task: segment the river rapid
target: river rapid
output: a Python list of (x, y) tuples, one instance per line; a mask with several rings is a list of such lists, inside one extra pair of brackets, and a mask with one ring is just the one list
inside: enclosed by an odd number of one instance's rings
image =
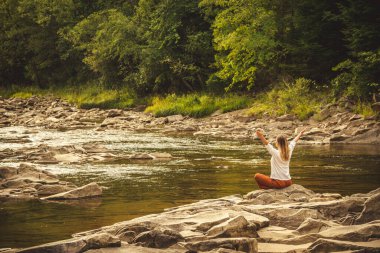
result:
[[(0, 151), (7, 149), (15, 150), (36, 147), (42, 144), (54, 147), (91, 144), (100, 144), (123, 158), (126, 154), (139, 153), (164, 152), (172, 154), (172, 159), (142, 160), (119, 159), (115, 162), (92, 162), (68, 164), (35, 164), (38, 168), (47, 170), (59, 176), (60, 179), (81, 185), (91, 182), (96, 182), (107, 188), (101, 198), (65, 203), (42, 202), (38, 200), (0, 203), (0, 248), (9, 247), (26, 247), (48, 242), (69, 238), (71, 234), (162, 211), (166, 208), (177, 206), (203, 199), (214, 198), (236, 194), (244, 194), (257, 188), (253, 181), (253, 174), (258, 173), (269, 174), (270, 157), (264, 147), (256, 140), (229, 140), (212, 137), (195, 137), (191, 135), (165, 135), (161, 133), (114, 130), (97, 131), (93, 129), (82, 129), (63, 131), (21, 127), (0, 127)], [(380, 147), (376, 145), (341, 144), (327, 145), (304, 145), (301, 140), (294, 151), (291, 163), (291, 174), (294, 182), (317, 192), (333, 192), (345, 195), (373, 190), (380, 186)], [(16, 166), (21, 162), (15, 157), (5, 157), (0, 162), (0, 166)]]

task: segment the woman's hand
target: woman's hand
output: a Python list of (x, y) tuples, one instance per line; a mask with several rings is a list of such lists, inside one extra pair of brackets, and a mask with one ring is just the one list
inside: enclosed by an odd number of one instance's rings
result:
[(297, 142), (306, 130), (308, 128), (303, 128), (299, 133), (294, 139), (295, 142)]
[(260, 128), (257, 128), (256, 130), (256, 134), (257, 136), (260, 135), (264, 135), (264, 130)]
[(264, 145), (267, 145), (269, 143), (264, 136), (264, 135), (263, 131), (264, 132), (261, 128), (257, 128), (259, 129), (256, 129), (256, 133), (257, 137), (261, 140)]

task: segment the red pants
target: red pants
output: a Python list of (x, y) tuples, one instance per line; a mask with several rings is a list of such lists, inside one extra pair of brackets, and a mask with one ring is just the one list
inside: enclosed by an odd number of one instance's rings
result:
[(260, 189), (278, 189), (285, 188), (291, 185), (293, 181), (289, 180), (282, 180), (272, 179), (269, 177), (265, 175), (258, 173), (256, 173), (254, 177)]

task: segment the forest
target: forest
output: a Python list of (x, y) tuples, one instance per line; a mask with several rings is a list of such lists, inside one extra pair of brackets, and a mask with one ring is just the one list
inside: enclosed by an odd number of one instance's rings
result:
[[(374, 0), (302, 0), (291, 1), (283, 0), (138, 0), (123, 1), (119, 0), (2, 0), (0, 4), (0, 88), (4, 96), (16, 91), (21, 92), (29, 89), (74, 91), (89, 89), (107, 91), (102, 96), (112, 97), (114, 92), (130, 97), (169, 96), (165, 99), (187, 94), (216, 94), (229, 97), (233, 100), (234, 95), (255, 96), (264, 92), (274, 92), (277, 97), (282, 96), (279, 91), (289, 88), (302, 89), (307, 94), (329, 93), (333, 102), (343, 97), (362, 102), (375, 102), (379, 95), (380, 56), (380, 1)], [(131, 105), (125, 100), (119, 107)], [(203, 99), (200, 95), (195, 100)]]

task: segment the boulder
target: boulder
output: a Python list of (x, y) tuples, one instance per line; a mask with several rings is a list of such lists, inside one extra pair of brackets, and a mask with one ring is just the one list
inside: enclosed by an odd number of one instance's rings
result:
[(302, 234), (318, 233), (332, 227), (336, 226), (340, 226), (340, 225), (334, 222), (326, 220), (315, 219), (311, 218), (308, 218), (295, 230)]
[(12, 177), (16, 175), (17, 173), (18, 175), (18, 170), (16, 168), (12, 167), (4, 166), (6, 167), (0, 167), (0, 179), (7, 179)]
[(281, 199), (282, 198), (291, 196), (293, 194), (302, 194), (302, 196), (308, 197), (308, 198), (315, 195), (315, 193), (311, 190), (307, 189), (304, 187), (300, 185), (296, 184), (292, 184), (291, 186), (281, 189), (258, 190), (253, 191), (249, 193), (244, 196), (245, 199), (254, 199), (261, 195), (262, 194), (269, 194), (273, 196), (273, 198)]
[(323, 217), (326, 219), (340, 219), (345, 217), (349, 214), (353, 212), (361, 212), (363, 208), (364, 200), (356, 198), (345, 198), (345, 199), (325, 201), (313, 202), (301, 204), (298, 208), (305, 208), (310, 209), (317, 210), (321, 217)]
[(271, 210), (267, 211), (262, 212), (264, 213), (258, 213), (270, 219), (270, 224), (273, 225), (284, 227), (290, 229), (295, 229), (299, 227), (306, 219), (311, 217), (315, 219), (320, 218), (320, 213), (316, 210), (304, 208), (299, 209), (287, 208), (281, 208), (280, 206), (276, 209)]
[(65, 192), (57, 194), (42, 198), (40, 199), (47, 200), (60, 200), (73, 199), (77, 199), (95, 197), (102, 195), (102, 188), (96, 183), (91, 183), (84, 186)]
[(355, 222), (356, 224), (360, 224), (371, 221), (376, 220), (380, 220), (380, 193), (378, 193), (373, 195), (366, 200), (364, 204), (364, 208), (360, 215), (356, 220)]
[(38, 195), (41, 196), (54, 195), (60, 193), (69, 191), (75, 188), (75, 186), (73, 186), (57, 184), (58, 185), (42, 185), (38, 187), (37, 188)]
[(167, 229), (163, 230), (155, 230), (143, 232), (138, 235), (133, 239), (133, 243), (140, 246), (155, 248), (167, 248), (175, 244), (179, 241), (183, 241), (183, 237), (178, 233), (172, 230), (168, 230)]
[(313, 253), (326, 252), (338, 252), (342, 251), (349, 252), (355, 252), (378, 253), (379, 251), (380, 240), (376, 240), (368, 242), (356, 242), (342, 241), (327, 239), (318, 239), (318, 240), (311, 244), (306, 251), (307, 252)]
[(372, 223), (358, 225), (342, 226), (332, 227), (318, 233), (318, 236), (322, 238), (351, 241), (367, 241), (380, 238), (380, 221), (375, 221)]
[(249, 224), (249, 222), (242, 216), (239, 216), (232, 218), (220, 224), (213, 227), (206, 232), (206, 235), (210, 237), (224, 237), (222, 238), (229, 237), (257, 237), (256, 226), (254, 225)]

